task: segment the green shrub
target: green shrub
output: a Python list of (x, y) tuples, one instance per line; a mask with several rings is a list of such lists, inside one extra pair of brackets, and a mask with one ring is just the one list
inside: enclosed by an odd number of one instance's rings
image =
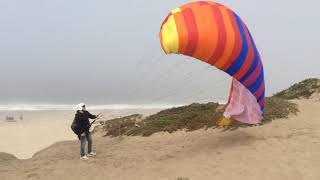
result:
[[(211, 103), (203, 104), (195, 103), (190, 105), (164, 110), (156, 114), (150, 116), (142, 120), (142, 116), (137, 114), (121, 118), (117, 118), (112, 120), (106, 121), (103, 126), (104, 131), (106, 132), (106, 136), (135, 135), (149, 136), (158, 132), (167, 132), (171, 133), (179, 130), (194, 131), (202, 128), (215, 127), (217, 121), (221, 117), (224, 110), (224, 106), (217, 103)], [(261, 125), (272, 121), (276, 119), (284, 118), (288, 118), (290, 114), (297, 114), (299, 110), (297, 105), (289, 100), (303, 98), (309, 98), (312, 94), (320, 92), (320, 79), (307, 79), (299, 83), (295, 84), (286, 90), (280, 92), (271, 97), (267, 97), (265, 106), (263, 123)], [(243, 124), (238, 121), (224, 130), (234, 130), (238, 128), (249, 127), (252, 125)]]
[(292, 99), (309, 98), (312, 94), (317, 93), (319, 93), (320, 91), (320, 80), (318, 79), (307, 79), (299, 83), (297, 83), (291, 86), (291, 87), (276, 94), (273, 96), (275, 97), (283, 99), (292, 100)]

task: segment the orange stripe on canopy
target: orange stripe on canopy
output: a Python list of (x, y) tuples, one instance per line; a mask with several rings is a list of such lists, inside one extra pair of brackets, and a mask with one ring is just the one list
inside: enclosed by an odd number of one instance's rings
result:
[(225, 28), (223, 17), (220, 9), (219, 6), (213, 5), (211, 7), (211, 11), (214, 16), (216, 20), (218, 32), (218, 38), (217, 36), (218, 45), (211, 57), (210, 56), (209, 63), (213, 65), (216, 63), (216, 62), (222, 55), (225, 48), (226, 41), (227, 37), (226, 26)]
[(182, 13), (185, 19), (185, 21), (188, 31), (188, 44), (185, 51), (182, 53), (185, 55), (192, 56), (195, 51), (197, 47), (198, 41), (198, 37), (199, 35), (198, 30), (195, 19), (194, 14), (192, 10), (192, 9), (189, 8), (184, 10), (183, 9)]
[(195, 5), (197, 5), (201, 3), (199, 2), (193, 2), (185, 4), (179, 8), (182, 10), (183, 12), (183, 10), (191, 8)]
[(193, 55), (193, 57), (200, 59), (207, 62), (214, 52), (218, 44), (218, 30), (217, 26), (215, 22), (216, 22), (212, 13), (211, 5), (204, 3), (198, 3), (197, 5), (193, 6), (192, 10), (193, 10), (198, 30), (199, 38), (197, 47)]
[(228, 61), (221, 69), (221, 70), (226, 71), (234, 62), (238, 57), (240, 54), (242, 47), (242, 41), (239, 29), (237, 23), (237, 22), (234, 16), (232, 11), (228, 9), (229, 13), (229, 16), (231, 20), (232, 25), (235, 33), (235, 42), (232, 54)]
[(220, 69), (226, 64), (230, 57), (233, 51), (235, 42), (235, 34), (234, 29), (231, 22), (230, 15), (227, 8), (223, 7), (224, 6), (219, 6), (219, 8), (223, 17), (224, 24), (226, 28), (225, 27), (227, 34), (227, 38), (226, 43), (223, 54), (222, 55), (217, 61), (215, 64), (216, 67)]
[(179, 37), (179, 53), (181, 53), (185, 52), (186, 48), (188, 44), (188, 31), (187, 27), (185, 23), (185, 20), (181, 12), (177, 12), (179, 13), (175, 13), (174, 16), (177, 27), (177, 29)]

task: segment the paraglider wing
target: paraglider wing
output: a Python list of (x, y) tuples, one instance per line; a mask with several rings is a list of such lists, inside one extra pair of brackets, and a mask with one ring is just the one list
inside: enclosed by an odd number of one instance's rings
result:
[(171, 53), (184, 55), (193, 57), (204, 62), (212, 65), (233, 77), (232, 85), (229, 100), (224, 113), (224, 118), (236, 120), (244, 123), (253, 124), (261, 122), (263, 113), (265, 97), (265, 88), (263, 66), (260, 56), (252, 37), (247, 27), (238, 15), (230, 9), (218, 3), (210, 2), (200, 1), (186, 4), (171, 11), (162, 24), (160, 32), (160, 37), (161, 45), (165, 53), (169, 54)]

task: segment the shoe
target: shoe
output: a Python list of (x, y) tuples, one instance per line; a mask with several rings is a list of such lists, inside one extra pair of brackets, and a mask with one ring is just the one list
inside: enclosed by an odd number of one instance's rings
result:
[(92, 152), (91, 152), (86, 155), (89, 157), (97, 156), (96, 155), (96, 153)]
[(80, 159), (83, 160), (88, 160), (89, 158), (88, 157), (84, 155), (85, 156), (81, 156)]

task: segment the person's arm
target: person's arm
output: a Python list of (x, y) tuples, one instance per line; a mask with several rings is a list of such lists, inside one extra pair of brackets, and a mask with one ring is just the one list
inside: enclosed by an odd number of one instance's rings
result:
[(92, 115), (89, 111), (88, 113), (90, 119), (96, 119), (98, 117), (96, 115)]

